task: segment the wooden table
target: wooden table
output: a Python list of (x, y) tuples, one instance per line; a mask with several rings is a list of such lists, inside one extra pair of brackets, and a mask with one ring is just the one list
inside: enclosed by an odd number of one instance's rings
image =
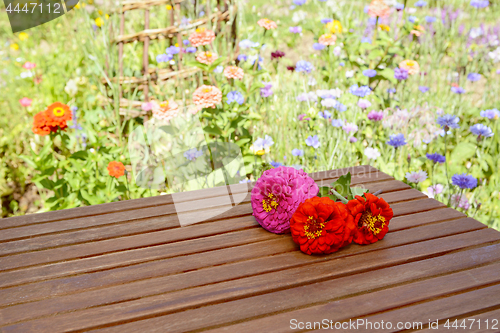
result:
[[(196, 331), (223, 332), (278, 332), (297, 331), (308, 322), (341, 322), (362, 319), (372, 322), (391, 322), (394, 331), (398, 322), (421, 322), (426, 330), (430, 320), (442, 325), (449, 319), (476, 319), (471, 330), (457, 329), (458, 332), (484, 331), (488, 318), (491, 332), (500, 330), (500, 323), (492, 330), (492, 319), (500, 319), (500, 233), (432, 199), (370, 166), (352, 168), (310, 174), (320, 184), (326, 184), (350, 170), (353, 176), (353, 184), (361, 184), (372, 192), (383, 190), (382, 197), (392, 205), (395, 215), (390, 225), (390, 231), (382, 241), (367, 246), (351, 245), (328, 256), (311, 256), (301, 253), (289, 235), (274, 235), (262, 229), (251, 215), (248, 192), (251, 184), (232, 185), (231, 195), (243, 194), (244, 201), (235, 207), (227, 204), (227, 191), (225, 187), (65, 210), (0, 220), (0, 332), (60, 332), (64, 331), (133, 332), (173, 332)], [(176, 213), (176, 206), (192, 218), (193, 223), (180, 223)], [(353, 326), (336, 331), (352, 331)], [(441, 326), (443, 332), (455, 331)], [(480, 331), (476, 320), (481, 320)]]

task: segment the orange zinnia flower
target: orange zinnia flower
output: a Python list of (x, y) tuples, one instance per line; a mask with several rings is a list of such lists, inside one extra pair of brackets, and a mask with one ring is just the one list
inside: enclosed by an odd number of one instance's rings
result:
[(196, 60), (201, 63), (209, 65), (213, 63), (218, 57), (218, 55), (214, 53), (210, 52), (202, 52), (197, 55)]
[(351, 243), (356, 229), (352, 215), (349, 214), (344, 203), (336, 202), (327, 197), (314, 197), (304, 201), (297, 209), (290, 222), (290, 229), (294, 242), (300, 245), (301, 251), (308, 254), (327, 254), (335, 252), (347, 244)]
[(369, 6), (368, 13), (370, 16), (377, 17), (381, 17), (381, 18), (389, 16), (390, 12), (390, 7), (386, 4), (384, 0), (373, 0), (370, 4)]
[(197, 88), (193, 94), (193, 102), (196, 106), (204, 108), (209, 108), (207, 107), (215, 108), (215, 105), (221, 102), (222, 98), (222, 92), (218, 88), (214, 86), (202, 85), (201, 87)]
[(273, 21), (266, 18), (262, 18), (264, 19), (260, 19), (257, 23), (260, 27), (262, 27), (267, 30), (273, 29), (277, 28), (277, 24)]
[(413, 75), (418, 73), (420, 69), (419, 66), (419, 65), (416, 61), (412, 60), (403, 60), (399, 65), (400, 68), (403, 69), (407, 70), (410, 75)]
[(319, 38), (318, 42), (323, 45), (329, 46), (330, 45), (334, 45), (337, 39), (337, 36), (333, 34), (324, 34)]
[(47, 120), (45, 111), (44, 111), (37, 113), (34, 117), (34, 123), (32, 129), (33, 133), (42, 136), (47, 135), (51, 133), (51, 127), (47, 124)]
[(70, 108), (65, 104), (58, 102), (49, 105), (46, 110), (35, 115), (34, 120), (34, 125), (32, 129), (33, 133), (40, 135), (46, 135), (52, 132), (56, 133), (58, 129), (63, 130), (67, 128), (67, 121), (72, 119)]
[(210, 44), (215, 38), (215, 33), (212, 31), (205, 28), (199, 28), (194, 32), (188, 38), (192, 45), (192, 46), (196, 47)]
[(353, 241), (358, 244), (370, 244), (376, 242), (385, 236), (389, 229), (389, 223), (393, 216), (393, 211), (387, 202), (383, 199), (375, 196), (369, 193), (365, 193), (366, 199), (360, 196), (356, 196), (355, 199), (351, 200), (347, 203), (347, 209), (354, 219), (356, 230)]
[(160, 120), (164, 120), (168, 123), (169, 121), (177, 116), (178, 112), (178, 104), (173, 101), (166, 101), (159, 104), (155, 102), (152, 102), (153, 107), (152, 108), (152, 112), (154, 117)]
[(412, 29), (410, 33), (418, 37), (419, 37), (425, 32), (425, 28), (422, 26), (419, 25), (415, 26), (413, 30)]
[(125, 168), (123, 164), (124, 163), (122, 163), (118, 161), (112, 161), (111, 163), (110, 161), (107, 167), (110, 176), (118, 178), (124, 175)]
[(244, 74), (244, 70), (236, 66), (229, 66), (225, 68), (223, 73), (227, 79), (237, 79), (241, 80), (243, 78)]

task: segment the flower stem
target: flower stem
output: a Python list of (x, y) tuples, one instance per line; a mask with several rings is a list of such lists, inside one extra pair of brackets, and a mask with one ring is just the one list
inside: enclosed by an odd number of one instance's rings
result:
[(125, 176), (127, 188), (127, 192), (129, 200), (131, 199), (129, 187), (128, 177), (128, 173), (127, 170), (123, 170), (125, 171)]
[(331, 190), (330, 188), (330, 193), (334, 195), (336, 197), (342, 201), (342, 203), (347, 204), (348, 202), (348, 200), (332, 188)]
[[(450, 191), (451, 190), (449, 177), (448, 174), (448, 159), (446, 158), (445, 163), (445, 170), (447, 181), (448, 187), (448, 191)], [(448, 128), (445, 126), (444, 130), (445, 132), (444, 137), (445, 151), (444, 153), (445, 157), (446, 157), (447, 149), (447, 132)], [(448, 202), (448, 206), (450, 206), (451, 200), (451, 192), (449, 193)]]

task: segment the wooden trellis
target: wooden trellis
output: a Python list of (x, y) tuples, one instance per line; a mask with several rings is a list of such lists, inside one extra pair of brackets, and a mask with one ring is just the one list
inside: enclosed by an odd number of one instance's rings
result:
[[(113, 39), (113, 44), (118, 45), (118, 60), (119, 64), (118, 77), (110, 78), (111, 82), (120, 84), (120, 113), (130, 116), (137, 116), (141, 114), (140, 109), (141, 102), (124, 99), (121, 85), (126, 84), (136, 86), (138, 90), (142, 90), (146, 101), (150, 101), (149, 90), (149, 84), (156, 84), (173, 78), (180, 79), (191, 77), (200, 71), (197, 67), (181, 68), (182, 53), (179, 53), (178, 70), (174, 70), (170, 68), (160, 69), (150, 69), (148, 53), (150, 42), (154, 40), (169, 39), (173, 45), (175, 40), (182, 47), (182, 37), (188, 35), (197, 28), (207, 24), (212, 24), (216, 27), (215, 32), (217, 36), (222, 33), (227, 34), (234, 48), (236, 44), (237, 33), (236, 28), (236, 5), (235, 0), (217, 0), (217, 7), (206, 6), (206, 15), (202, 18), (196, 19), (184, 26), (180, 23), (182, 19), (181, 4), (187, 0), (133, 0), (122, 2), (122, 6), (117, 12), (120, 18), (119, 36)], [(123, 72), (124, 45), (136, 41), (143, 42), (142, 77), (124, 77)], [(150, 29), (150, 10), (152, 6), (171, 5), (169, 26), (164, 28)], [(129, 34), (125, 34), (125, 28), (126, 12), (134, 10), (144, 10), (144, 30)], [(199, 0), (194, 0), (194, 13), (196, 9)], [(227, 22), (225, 30), (222, 27), (221, 22)], [(129, 107), (136, 109), (131, 112), (126, 111)]]

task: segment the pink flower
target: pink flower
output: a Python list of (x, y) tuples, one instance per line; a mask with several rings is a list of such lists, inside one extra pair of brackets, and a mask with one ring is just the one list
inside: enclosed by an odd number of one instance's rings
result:
[(147, 112), (153, 109), (154, 104), (152, 103), (154, 102), (146, 102), (141, 105), (141, 109), (146, 112)]
[(262, 27), (267, 30), (273, 29), (277, 28), (277, 24), (273, 21), (266, 18), (262, 18), (264, 19), (260, 19), (257, 23), (260, 27)]
[(236, 66), (229, 66), (225, 68), (223, 73), (227, 79), (237, 79), (241, 80), (243, 78), (244, 74), (244, 70)]
[(417, 61), (407, 59), (407, 60), (402, 61), (399, 65), (399, 68), (404, 69), (408, 71), (408, 74), (413, 75), (418, 73), (420, 69), (418, 62), (415, 62)]
[(191, 43), (193, 47), (196, 47), (210, 44), (215, 38), (215, 33), (212, 31), (205, 28), (198, 28), (197, 30), (190, 35), (188, 39)]
[(207, 107), (215, 108), (215, 105), (221, 102), (222, 98), (222, 92), (218, 88), (214, 86), (202, 85), (201, 87), (197, 88), (193, 94), (193, 103), (198, 106), (204, 108), (209, 108)]
[(373, 110), (369, 112), (367, 116), (369, 120), (375, 121), (379, 121), (383, 119), (384, 118), (384, 114), (383, 111), (378, 112), (374, 110)]
[(209, 65), (213, 63), (218, 57), (218, 55), (214, 53), (210, 52), (201, 52), (196, 56), (196, 60), (201, 63)]
[(32, 63), (28, 61), (24, 63), (23, 68), (29, 70), (30, 70), (36, 67), (36, 64), (34, 63)]
[(381, 17), (381, 18), (389, 16), (390, 12), (390, 7), (386, 4), (384, 0), (374, 0), (369, 4), (368, 14), (373, 17)]
[(20, 104), (25, 107), (27, 107), (31, 105), (32, 103), (32, 99), (25, 97), (23, 97), (23, 98), (19, 100)]
[(337, 39), (337, 37), (336, 35), (328, 34), (324, 34), (319, 38), (318, 42), (323, 45), (327, 46), (334, 45)]
[(167, 123), (172, 119), (176, 117), (178, 113), (178, 106), (175, 102), (171, 101), (166, 101), (159, 104), (156, 102), (152, 102), (153, 105), (152, 110), (153, 116), (157, 119), (161, 120), (165, 120)]
[(262, 176), (258, 180), (251, 193), (251, 202), (254, 216), (261, 226), (267, 230), (274, 233), (285, 233), (290, 231), (290, 220), (293, 215), (300, 204), (309, 198), (315, 197), (319, 191), (317, 184), (302, 170), (297, 170), (291, 167), (282, 166), (277, 168), (265, 171)]

